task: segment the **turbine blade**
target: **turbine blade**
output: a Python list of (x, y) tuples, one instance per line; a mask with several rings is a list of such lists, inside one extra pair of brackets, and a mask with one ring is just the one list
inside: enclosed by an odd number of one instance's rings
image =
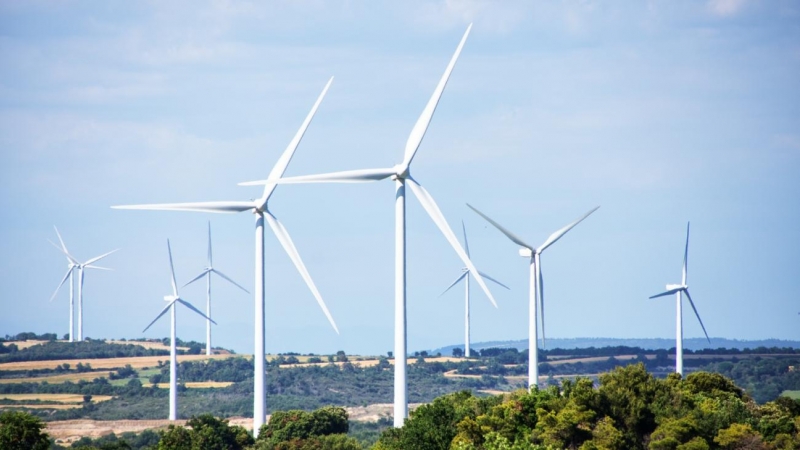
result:
[(171, 282), (174, 296), (177, 297), (179, 296), (174, 270), (173, 260), (171, 250), (169, 239), (167, 239), (169, 258), (171, 274)]
[(687, 227), (686, 240), (684, 258), (683, 264), (682, 279), (682, 284), (686, 286), (688, 274), (688, 256), (689, 234), (689, 227), (691, 223), (687, 222)]
[(385, 168), (381, 169), (366, 169), (336, 172), (323, 174), (300, 176), (254, 181), (239, 183), (240, 186), (264, 185), (273, 183), (278, 184), (295, 184), (318, 183), (356, 183), (378, 181), (389, 177), (397, 173), (396, 168)]
[(551, 234), (548, 238), (535, 252), (540, 253), (553, 244), (558, 240), (565, 234), (585, 219), (599, 208), (599, 206), (594, 208), (573, 222), (555, 232)]
[(175, 300), (200, 315), (209, 321), (217, 325), (217, 324), (214, 320), (207, 316), (202, 312), (188, 302), (182, 299), (179, 298)]
[[(295, 135), (282, 154), (269, 174), (268, 179), (276, 179), (281, 178), (289, 164), (300, 142), (312, 120), (318, 108), (326, 94), (333, 80), (332, 76), (327, 83)], [(261, 200), (265, 201), (269, 199), (277, 186), (274, 184), (266, 184), (264, 190)]]
[(411, 131), (406, 144), (404, 159), (402, 166), (404, 170), (408, 168), (415, 155), (431, 121), (433, 115), (453, 69), (470, 32), (472, 24), (470, 24), (463, 36), (445, 71), (428, 102)]
[(493, 278), (487, 274), (481, 271), (479, 271), (479, 272), (482, 277), (495, 283), (502, 287), (507, 288), (505, 289), (510, 290), (510, 288), (504, 284)]
[(148, 210), (190, 211), (213, 213), (237, 213), (253, 209), (255, 206), (253, 201), (218, 201), (216, 202), (171, 203), (161, 204), (150, 204), (130, 205), (112, 206), (113, 209)]
[(175, 300), (174, 300), (168, 304), (150, 324), (148, 324), (146, 328), (141, 332), (145, 332), (159, 319), (168, 311), (170, 307), (174, 304)]
[(411, 190), (418, 199), (428, 214), (440, 230), (466, 266), (487, 296), (495, 308), (499, 308), (490, 291), (486, 285), (482, 277), (461, 246), (442, 213), (432, 197), (426, 189), (409, 176), (406, 180)]
[(520, 238), (509, 230), (505, 228), (469, 204), (466, 205), (494, 226), (510, 239), (513, 242), (523, 247), (533, 250), (532, 246), (526, 243)]
[(249, 294), (249, 291), (240, 285), (224, 274), (218, 270), (212, 268), (211, 271), (212, 272), (218, 275), (226, 280), (239, 288), (245, 292)]
[(267, 211), (264, 214), (270, 226), (284, 249), (287, 253), (314, 296), (325, 315), (338, 335), (339, 331), (329, 311), (304, 264), (292, 240), (284, 226), (279, 222), (277, 218)]
[(208, 256), (207, 254), (208, 260), (208, 267), (213, 267), (212, 248), (211, 238), (211, 234), (210, 219), (208, 222)]
[(710, 339), (698, 312), (692, 299), (689, 293), (688, 289), (684, 289), (683, 291), (686, 295), (695, 314), (698, 319), (699, 322), (710, 345)]
[(183, 285), (182, 287), (185, 287), (194, 282), (202, 278), (208, 273), (212, 270), (210, 269), (206, 269), (201, 272), (201, 273), (191, 280)]
[(464, 239), (464, 248), (466, 253), (468, 257), (471, 257), (469, 249), (468, 241), (466, 232), (465, 227), (464, 221), (462, 219), (462, 228)]
[(442, 296), (467, 276), (469, 272), (465, 271), (451, 283), (438, 297)]
[(68, 270), (56, 289), (52, 295), (50, 299), (51, 302), (55, 297), (59, 291), (61, 287), (66, 281), (69, 277), (72, 272), (72, 268), (68, 269)]
[(116, 249), (99, 256), (98, 256), (87, 261), (82, 265), (86, 266), (91, 265), (91, 264), (100, 260), (118, 251), (120, 249)]
[(93, 269), (103, 270), (108, 271), (113, 271), (113, 269), (99, 266), (93, 265), (84, 265), (84, 268)]
[(48, 239), (47, 241), (54, 247), (61, 252), (66, 255), (68, 262), (68, 263), (77, 265), (80, 263), (75, 259), (68, 253), (62, 248), (57, 245)]
[(74, 264), (78, 264), (77, 260), (70, 255), (58, 230), (56, 226), (54, 224), (54, 228), (57, 235), (60, 243), (62, 252), (67, 256), (68, 262), (70, 262)]
[(674, 288), (661, 293), (649, 297), (649, 299), (652, 299), (665, 296), (671, 295), (682, 290), (682, 288)]

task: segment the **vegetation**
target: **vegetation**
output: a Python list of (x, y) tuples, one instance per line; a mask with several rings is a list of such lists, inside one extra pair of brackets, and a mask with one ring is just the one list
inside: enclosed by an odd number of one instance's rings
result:
[(158, 349), (148, 349), (139, 345), (129, 344), (113, 344), (100, 340), (87, 340), (80, 342), (69, 342), (51, 341), (38, 345), (31, 346), (24, 349), (10, 352), (0, 355), (0, 363), (23, 361), (61, 360), (99, 358), (112, 358), (168, 355), (170, 351)]
[[(372, 448), (376, 450), (415, 449), (471, 450), (618, 449), (676, 450), (701, 449), (800, 449), (800, 402), (784, 397), (759, 405), (729, 379), (717, 373), (695, 372), (682, 379), (677, 373), (660, 380), (647, 372), (642, 363), (619, 368), (601, 376), (598, 387), (586, 377), (565, 381), (561, 387), (551, 386), (546, 389), (521, 390), (498, 396), (478, 397), (467, 391), (448, 394), (416, 409), (401, 428), (386, 428)], [(312, 412), (294, 410), (275, 413), (256, 439), (243, 429), (209, 415), (194, 416), (185, 427), (172, 426), (158, 434), (158, 443), (152, 434), (142, 434), (135, 447), (122, 437), (80, 442), (100, 449), (151, 448), (163, 450), (218, 449), (245, 450), (313, 450), (317, 449), (358, 450), (370, 445), (352, 435), (346, 412), (339, 407), (325, 407)], [(22, 448), (35, 448), (36, 442), (45, 442), (39, 420), (24, 413), (6, 413), (1, 416), (3, 444), (21, 434), (35, 439)], [(11, 414), (13, 420), (3, 419)]]
[(0, 413), (0, 449), (7, 450), (47, 450), (49, 447), (49, 439), (46, 433), (43, 432), (44, 424), (37, 418), (23, 412), (7, 411)]
[(400, 429), (386, 430), (374, 448), (382, 450), (414, 448), (471, 450), (522, 449), (734, 449), (800, 448), (800, 402), (784, 398), (759, 406), (728, 379), (720, 375), (702, 372), (692, 373), (684, 379), (674, 374), (660, 380), (648, 373), (642, 364), (618, 368), (601, 376), (598, 389), (587, 377), (565, 382), (562, 387), (552, 386), (543, 390), (520, 391), (500, 397), (477, 398), (468, 392), (447, 395), (417, 409)]

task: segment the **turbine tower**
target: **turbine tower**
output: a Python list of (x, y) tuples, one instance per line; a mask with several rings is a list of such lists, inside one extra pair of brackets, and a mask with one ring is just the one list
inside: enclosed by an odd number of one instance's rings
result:
[(401, 163), (389, 168), (355, 170), (316, 175), (283, 178), (271, 177), (266, 180), (240, 183), (242, 185), (262, 185), (302, 183), (352, 183), (377, 181), (389, 178), (395, 181), (395, 337), (394, 354), (395, 358), (394, 397), (394, 427), (401, 427), (408, 413), (406, 370), (407, 358), (406, 319), (406, 257), (405, 234), (405, 189), (407, 184), (418, 200), (473, 275), (492, 303), (496, 307), (496, 303), (477, 270), (470, 261), (431, 195), (410, 175), (410, 165), (421, 143), (446, 84), (470, 31), (471, 24), (467, 29), (434, 92), (414, 126), (406, 142), (404, 158)]
[[(470, 355), (470, 290), (469, 277), (470, 271), (468, 267), (462, 267), (462, 274), (453, 281), (439, 296), (439, 298), (464, 279), (465, 285), (465, 349), (464, 356), (469, 359)], [(471, 258), (468, 243), (464, 222), (462, 220), (462, 228), (464, 239), (464, 249), (468, 257)], [(504, 288), (509, 289), (507, 286), (486, 274), (486, 273), (479, 271), (480, 276), (493, 282)]]
[[(542, 339), (542, 344), (545, 345), (544, 291), (540, 257), (541, 253), (600, 207), (596, 207), (573, 222), (551, 234), (543, 244), (538, 247), (534, 247), (528, 244), (516, 235), (473, 207), (468, 204), (466, 205), (498, 229), (512, 241), (522, 247), (519, 251), (520, 256), (529, 258), (529, 275), (530, 279), (529, 302), (529, 375), (528, 387), (538, 386), (538, 335), (537, 322), (541, 315)], [(537, 297), (539, 302), (540, 314), (537, 310)]]
[[(211, 317), (211, 277), (212, 273), (217, 275), (249, 294), (249, 291), (237, 283), (217, 269), (213, 267), (210, 220), (208, 223), (208, 241), (207, 264), (206, 268), (198, 275), (193, 279), (184, 285), (183, 288), (205, 276), (206, 277), (207, 291), (206, 314), (207, 317)], [(209, 319), (206, 324), (206, 355), (212, 355), (211, 330), (211, 323)]]
[(143, 331), (143, 334), (148, 329), (169, 310), (171, 314), (170, 349), (170, 378), (169, 409), (169, 420), (173, 421), (177, 420), (177, 369), (176, 346), (176, 311), (175, 304), (180, 303), (205, 318), (211, 322), (216, 323), (188, 302), (180, 298), (176, 282), (169, 240), (167, 240), (171, 274), (171, 280), (173, 295), (164, 296), (164, 300), (169, 302), (159, 314)]
[[(73, 274), (78, 265), (74, 263), (70, 257), (66, 256), (68, 265), (68, 269), (65, 275), (52, 295), (50, 299), (51, 303), (68, 278), (70, 282), (69, 305), (69, 331), (68, 335), (69, 342), (74, 342), (74, 278)], [(67, 252), (66, 248), (56, 227), (54, 227), (61, 243), (61, 248), (55, 247), (65, 253)], [(53, 246), (55, 244), (48, 240)]]
[(676, 372), (683, 376), (683, 333), (682, 310), (682, 295), (685, 294), (700, 324), (710, 345), (710, 339), (693, 301), (689, 293), (687, 284), (688, 266), (688, 252), (690, 223), (687, 221), (687, 229), (685, 249), (682, 273), (682, 281), (680, 285), (670, 284), (666, 285), (667, 291), (661, 293), (650, 297), (650, 299), (676, 294)]
[[(254, 436), (258, 436), (261, 425), (265, 423), (266, 411), (265, 349), (264, 284), (264, 220), (266, 220), (309, 288), (337, 334), (339, 333), (335, 323), (301, 258), (288, 232), (268, 208), (268, 202), (276, 188), (276, 184), (267, 184), (264, 189), (262, 196), (254, 201), (224, 201), (184, 203), (115, 206), (111, 208), (124, 209), (186, 211), (213, 213), (235, 213), (249, 211), (255, 215), (255, 264), (254, 319), (255, 323), (254, 368), (254, 417), (253, 424)], [(294, 153), (334, 78), (331, 78), (326, 85), (299, 129), (269, 174), (270, 179), (279, 179), (285, 171)]]
[[(61, 246), (60, 247), (51, 242), (50, 243), (65, 254), (70, 263), (71, 268), (65, 276), (51, 299), (52, 299), (68, 277), (71, 279), (71, 292), (74, 288), (72, 286), (72, 270), (78, 270), (78, 318), (77, 341), (83, 341), (83, 295), (84, 273), (84, 269), (113, 270), (107, 268), (94, 265), (94, 263), (119, 250), (120, 249), (116, 249), (99, 256), (90, 259), (83, 263), (81, 263), (72, 256), (67, 250), (59, 232), (56, 230)], [(73, 320), (72, 303), (72, 293), (70, 297), (71, 302), (70, 321), (70, 342), (73, 342), (72, 335)]]

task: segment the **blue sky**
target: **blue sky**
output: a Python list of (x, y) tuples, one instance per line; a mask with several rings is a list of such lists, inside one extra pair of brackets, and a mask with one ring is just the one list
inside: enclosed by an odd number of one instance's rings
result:
[[(478, 290), (473, 295), (473, 341), (524, 339), (527, 328), (527, 266), (515, 246), (464, 206), (467, 201), (535, 244), (597, 204), (602, 208), (543, 254), (548, 336), (674, 337), (674, 300), (646, 298), (680, 279), (684, 226), (692, 220), (688, 284), (711, 337), (800, 339), (798, 255), (800, 243), (800, 6), (791, 1), (716, 0), (712, 1), (590, 2), (76, 2), (0, 2), (0, 265), (0, 335), (27, 331), (67, 333), (67, 291), (47, 302), (66, 268), (63, 259), (47, 242), (57, 224), (71, 252), (81, 260), (121, 247), (103, 263), (116, 271), (87, 273), (85, 291), (85, 334), (90, 337), (162, 337), (168, 335), (167, 320), (140, 332), (159, 311), (170, 288), (165, 240), (170, 237), (179, 281), (187, 281), (204, 267), (206, 220), (212, 220), (217, 267), (250, 289), (253, 284), (253, 216), (110, 210), (116, 204), (249, 199), (261, 190), (236, 183), (266, 177), (329, 77), (337, 77), (286, 173), (294, 175), (392, 165), (400, 161), (405, 140), (469, 22), (475, 25), (413, 165), (414, 177), (430, 191), (455, 230), (465, 220), (475, 265), (511, 286), (511, 291), (492, 289), (501, 307), (496, 311)], [(280, 186), (271, 200), (271, 209), (286, 225), (342, 332), (337, 337), (269, 229), (266, 237), (267, 351), (383, 353), (393, 348), (393, 185), (383, 182), (368, 185)], [(463, 335), (463, 294), (460, 288), (437, 298), (463, 266), (415, 199), (408, 199), (408, 346), (414, 350), (459, 343)], [(252, 352), (252, 297), (215, 282), (215, 345)], [(203, 320), (181, 310), (178, 335), (184, 339), (204, 340)], [(204, 287), (191, 285), (181, 293), (198, 307), (204, 304)], [(687, 307), (685, 336), (703, 335)]]

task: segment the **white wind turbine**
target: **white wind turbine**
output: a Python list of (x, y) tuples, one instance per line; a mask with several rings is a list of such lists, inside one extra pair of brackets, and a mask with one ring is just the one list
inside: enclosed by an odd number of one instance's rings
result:
[(175, 304), (180, 303), (216, 325), (216, 323), (192, 305), (180, 297), (178, 291), (175, 276), (169, 240), (167, 240), (171, 274), (171, 282), (173, 294), (164, 296), (164, 300), (169, 302), (159, 314), (143, 331), (143, 334), (148, 329), (169, 310), (171, 314), (170, 349), (170, 382), (169, 405), (169, 420), (173, 421), (177, 419), (177, 377), (176, 338), (176, 311)]
[(266, 180), (241, 183), (241, 185), (265, 185), (269, 186), (273, 183), (352, 183), (376, 181), (390, 178), (395, 181), (396, 192), (395, 197), (396, 230), (395, 245), (395, 338), (394, 355), (395, 359), (394, 400), (394, 427), (400, 427), (407, 416), (407, 392), (406, 369), (407, 351), (406, 328), (406, 286), (405, 207), (405, 187), (407, 183), (426, 211), (462, 260), (469, 269), (494, 306), (498, 307), (483, 280), (462, 248), (439, 208), (429, 193), (410, 174), (410, 165), (421, 143), (449, 77), (471, 29), (471, 24), (467, 29), (434, 92), (413, 128), (405, 145), (405, 153), (403, 162), (390, 168), (356, 170), (316, 175), (281, 178), (271, 177)]
[(92, 258), (82, 264), (74, 258), (67, 250), (59, 232), (54, 226), (61, 245), (60, 247), (50, 241), (50, 243), (65, 254), (68, 260), (69, 269), (51, 298), (52, 301), (60, 288), (69, 277), (70, 281), (70, 327), (69, 340), (73, 343), (73, 271), (78, 270), (78, 320), (77, 341), (83, 341), (83, 322), (82, 318), (83, 304), (83, 295), (84, 269), (113, 270), (107, 268), (94, 265), (94, 263), (119, 250), (119, 248), (99, 256)]
[[(470, 303), (469, 278), (470, 270), (467, 266), (462, 269), (462, 274), (453, 281), (442, 293), (439, 297), (443, 295), (456, 285), (461, 281), (464, 280), (465, 284), (465, 349), (464, 356), (469, 359), (470, 355)], [(464, 222), (462, 220), (462, 228), (464, 239), (464, 248), (467, 256), (471, 258), (469, 248)], [(480, 276), (493, 282), (509, 290), (507, 286), (486, 274), (486, 273), (479, 271)]]
[(513, 242), (523, 247), (519, 251), (520, 256), (528, 258), (530, 262), (529, 319), (529, 387), (538, 386), (538, 336), (537, 322), (539, 314), (537, 310), (537, 296), (541, 312), (542, 340), (543, 346), (545, 342), (544, 298), (543, 280), (540, 257), (541, 253), (600, 207), (596, 207), (573, 222), (551, 234), (543, 244), (537, 247), (528, 244), (516, 235), (473, 207), (468, 204), (470, 208), (498, 229)]
[(710, 345), (710, 340), (703, 323), (689, 293), (687, 284), (688, 266), (689, 222), (687, 222), (687, 232), (682, 273), (682, 282), (680, 285), (670, 284), (666, 285), (667, 291), (661, 293), (650, 297), (649, 299), (676, 294), (676, 373), (683, 375), (683, 334), (682, 311), (682, 295), (685, 294), (700, 324)]
[[(111, 208), (122, 209), (191, 211), (213, 213), (234, 213), (250, 211), (255, 215), (255, 283), (254, 300), (255, 308), (254, 319), (255, 323), (254, 350), (254, 435), (258, 436), (261, 425), (265, 423), (266, 409), (264, 295), (264, 222), (265, 218), (319, 304), (328, 320), (338, 335), (338, 329), (320, 294), (312, 280), (295, 246), (286, 229), (268, 209), (268, 202), (277, 185), (269, 183), (264, 189), (262, 196), (254, 201), (226, 201), (160, 204), (116, 206)], [(285, 171), (294, 153), (334, 78), (331, 78), (326, 85), (299, 129), (269, 174), (269, 178), (274, 179), (280, 178)]]
[[(212, 273), (217, 275), (236, 286), (245, 292), (249, 294), (249, 291), (237, 283), (217, 269), (213, 267), (210, 220), (208, 223), (208, 241), (207, 264), (206, 268), (198, 275), (193, 279), (185, 284), (183, 287), (187, 286), (205, 276), (207, 283), (207, 291), (206, 316), (211, 317), (211, 277)], [(212, 355), (211, 332), (211, 322), (207, 320), (206, 335), (206, 355)]]

